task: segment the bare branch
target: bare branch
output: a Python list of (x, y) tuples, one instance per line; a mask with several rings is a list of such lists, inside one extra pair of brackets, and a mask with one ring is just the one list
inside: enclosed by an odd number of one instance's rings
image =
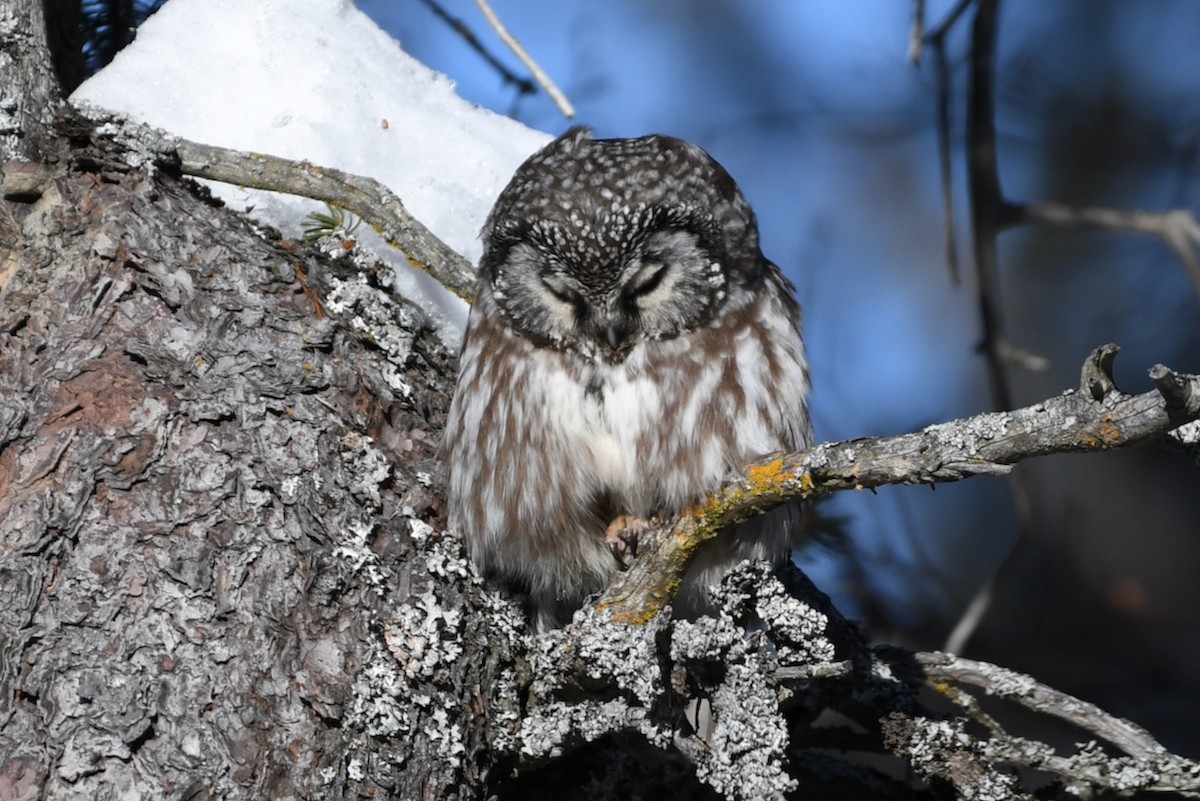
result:
[(954, 219), (951, 147), (950, 140), (950, 75), (943, 37), (936, 37), (931, 43), (934, 53), (938, 79), (937, 126), (937, 139), (943, 212), (944, 244), (947, 262), (953, 284), (957, 286), (961, 281)]
[(1134, 232), (1157, 236), (1167, 244), (1185, 268), (1196, 294), (1200, 298), (1200, 259), (1197, 252), (1200, 247), (1200, 223), (1191, 209), (1151, 211), (1088, 207), (1079, 208), (1052, 202), (1013, 204), (1009, 209), (1010, 215), (1006, 222), (1008, 226), (1031, 223), (1067, 227), (1090, 227), (1108, 230)]
[(563, 115), (569, 119), (575, 115), (575, 110), (564, 94), (525, 50), (519, 42), (504, 25), (486, 0), (476, 0), (476, 4), (499, 37), (528, 69), (536, 82), (544, 89)]
[(943, 18), (941, 22), (925, 35), (926, 42), (932, 43), (937, 40), (943, 39), (974, 0), (959, 0), (956, 4)]
[(374, 227), (387, 242), (402, 251), (411, 264), (430, 273), (449, 289), (465, 299), (471, 299), (475, 273), (466, 260), (446, 245), (411, 215), (393, 192), (375, 179), (265, 154), (236, 151), (176, 138), (175, 147), (180, 159), (179, 167), (183, 174), (261, 189), (299, 195), (331, 203), (354, 212)]
[(919, 64), (922, 50), (925, 12), (925, 0), (913, 0), (913, 18), (910, 28), (908, 55), (909, 60), (914, 64)]
[(1160, 390), (1132, 396), (1120, 393), (1112, 386), (1111, 365), (1117, 347), (1109, 344), (1093, 352), (1084, 368), (1080, 388), (1018, 410), (985, 414), (931, 426), (919, 432), (822, 444), (802, 453), (776, 454), (748, 465), (698, 506), (685, 510), (678, 519), (652, 525), (639, 544), (639, 556), (627, 572), (619, 573), (596, 604), (619, 620), (646, 621), (669, 603), (697, 548), (725, 527), (766, 512), (784, 503), (848, 489), (867, 489), (888, 484), (932, 484), (954, 481), (973, 475), (1003, 475), (1022, 460), (1054, 453), (1095, 451), (1136, 445), (1162, 436), (1182, 423), (1200, 418), (1200, 377), (1177, 375), (1164, 368), (1158, 383), (1173, 386), (1166, 397)]
[(427, 272), (454, 293), (469, 301), (473, 295), (475, 272), (470, 263), (442, 241), (411, 215), (393, 192), (377, 180), (301, 161), (294, 161), (266, 154), (246, 152), (194, 142), (127, 119), (112, 117), (93, 109), (84, 109), (100, 127), (99, 133), (123, 141), (135, 150), (153, 153), (157, 166), (187, 175), (262, 190), (281, 192), (327, 202), (355, 213), (369, 224), (391, 245), (401, 251), (412, 265)]
[(960, 278), (953, 213), (951, 155), (950, 136), (950, 93), (951, 87), (945, 40), (948, 33), (968, 6), (974, 0), (960, 0), (934, 29), (927, 33), (923, 32), (925, 8), (923, 0), (914, 0), (914, 19), (910, 33), (909, 58), (915, 64), (919, 63), (923, 43), (933, 47), (938, 82), (937, 125), (939, 163), (943, 208), (944, 240), (947, 262), (953, 283), (958, 286)]
[(978, 589), (963, 611), (943, 644), (944, 649), (952, 653), (962, 652), (973, 633), (982, 622), (994, 599), (999, 577), (1003, 569), (1003, 563), (1000, 569), (993, 571), (986, 582)]
[(1001, 191), (997, 160), (993, 78), (995, 37), (999, 0), (979, 0), (972, 33), (971, 74), (968, 104), (967, 135), (969, 143), (968, 173), (973, 245), (981, 323), (983, 328), (980, 350), (988, 363), (993, 391), (998, 408), (1006, 409), (1012, 407), (1012, 396), (1000, 347), (1001, 321), (998, 280), (999, 266), (997, 239), (1007, 215), (1006, 204)]
[(453, 16), (436, 0), (422, 0), (432, 13), (448, 25), (499, 74), (504, 82), (515, 85), (519, 94), (535, 94), (538, 86), (531, 80), (518, 75), (509, 69), (494, 55), (487, 49), (465, 22)]
[(1004, 364), (1010, 365), (1031, 372), (1046, 372), (1051, 366), (1050, 360), (1044, 356), (1037, 354), (1016, 346), (1004, 339), (1000, 339), (997, 343), (997, 350), (998, 356)]
[(950, 94), (951, 86), (948, 62), (946, 54), (946, 36), (968, 6), (974, 0), (960, 0), (934, 29), (927, 33), (922, 32), (924, 21), (924, 6), (922, 0), (915, 0), (913, 30), (910, 34), (909, 57), (914, 64), (919, 63), (922, 44), (927, 43), (934, 51), (938, 83), (937, 126), (939, 162), (943, 208), (944, 240), (947, 262), (953, 283), (958, 286), (960, 278), (953, 212), (950, 132)]

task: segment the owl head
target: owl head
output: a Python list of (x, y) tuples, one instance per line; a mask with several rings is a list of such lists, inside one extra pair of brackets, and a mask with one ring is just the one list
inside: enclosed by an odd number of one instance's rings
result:
[(756, 222), (750, 206), (728, 173), (700, 147), (660, 134), (633, 139), (595, 139), (588, 128), (573, 128), (527, 160), (502, 192), (483, 229), (484, 253), (480, 267), (480, 293), (488, 293), (509, 325), (541, 346), (573, 351), (589, 358), (617, 364), (640, 342), (674, 337), (711, 323), (734, 292), (761, 279), (766, 263), (759, 248)]

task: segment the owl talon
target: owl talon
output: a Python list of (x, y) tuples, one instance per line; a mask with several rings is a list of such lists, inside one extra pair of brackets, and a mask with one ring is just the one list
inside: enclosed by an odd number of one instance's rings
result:
[(623, 542), (619, 541), (607, 543), (617, 565), (619, 571), (626, 571), (629, 565), (624, 558), (626, 551), (626, 546)]
[(628, 570), (628, 565), (625, 559), (626, 555), (632, 558), (636, 558), (639, 538), (641, 534), (650, 525), (647, 521), (632, 515), (621, 515), (612, 521), (606, 529), (605, 540), (621, 571)]

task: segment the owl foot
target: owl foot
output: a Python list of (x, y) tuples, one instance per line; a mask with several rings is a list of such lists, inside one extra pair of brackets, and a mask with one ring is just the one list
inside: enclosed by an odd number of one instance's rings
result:
[(613, 555), (620, 569), (625, 571), (628, 567), (625, 557), (637, 558), (637, 547), (639, 536), (651, 526), (649, 521), (633, 515), (620, 515), (608, 525), (605, 535), (605, 541)]

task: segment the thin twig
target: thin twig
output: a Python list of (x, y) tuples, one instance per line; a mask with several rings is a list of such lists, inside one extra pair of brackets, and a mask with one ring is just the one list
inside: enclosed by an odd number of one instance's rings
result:
[(992, 738), (1008, 736), (1002, 726), (989, 714), (983, 709), (978, 700), (971, 694), (957, 687), (944, 682), (932, 682), (933, 689), (944, 695), (962, 710), (968, 716), (984, 727)]
[(549, 77), (525, 50), (516, 38), (506, 28), (486, 0), (476, 0), (477, 6), (499, 37), (528, 69), (536, 82), (544, 89), (563, 115), (569, 119), (575, 116), (575, 111), (571, 103)]
[(925, 0), (913, 0), (913, 17), (910, 29), (908, 55), (909, 61), (915, 65), (919, 64), (922, 50), (925, 12)]
[(981, 587), (976, 590), (974, 595), (962, 612), (951, 631), (947, 636), (942, 646), (945, 651), (956, 654), (962, 652), (970, 638), (982, 622), (994, 599), (999, 575), (1004, 572), (1003, 567), (1016, 549), (1012, 547), (999, 568), (994, 570)]
[(929, 31), (925, 36), (926, 41), (930, 43), (945, 37), (968, 7), (974, 0), (960, 0), (946, 15), (939, 24)]
[(504, 82), (515, 85), (519, 94), (526, 95), (536, 93), (538, 87), (531, 79), (517, 75), (506, 66), (486, 48), (466, 23), (450, 14), (435, 0), (422, 0), (427, 7), (453, 30), (494, 69), (499, 73)]
[(951, 148), (950, 141), (950, 102), (951, 84), (946, 47), (946, 38), (950, 31), (972, 0), (961, 0), (939, 24), (923, 38), (934, 50), (938, 87), (937, 112), (937, 130), (944, 226), (944, 244), (949, 271), (954, 285), (960, 285), (960, 276), (953, 209)]
[(952, 282), (957, 287), (961, 282), (955, 229), (950, 134), (950, 99), (951, 83), (944, 37), (940, 36), (930, 40), (934, 55), (938, 84), (937, 115), (937, 141), (939, 160), (944, 228), (944, 248)]

